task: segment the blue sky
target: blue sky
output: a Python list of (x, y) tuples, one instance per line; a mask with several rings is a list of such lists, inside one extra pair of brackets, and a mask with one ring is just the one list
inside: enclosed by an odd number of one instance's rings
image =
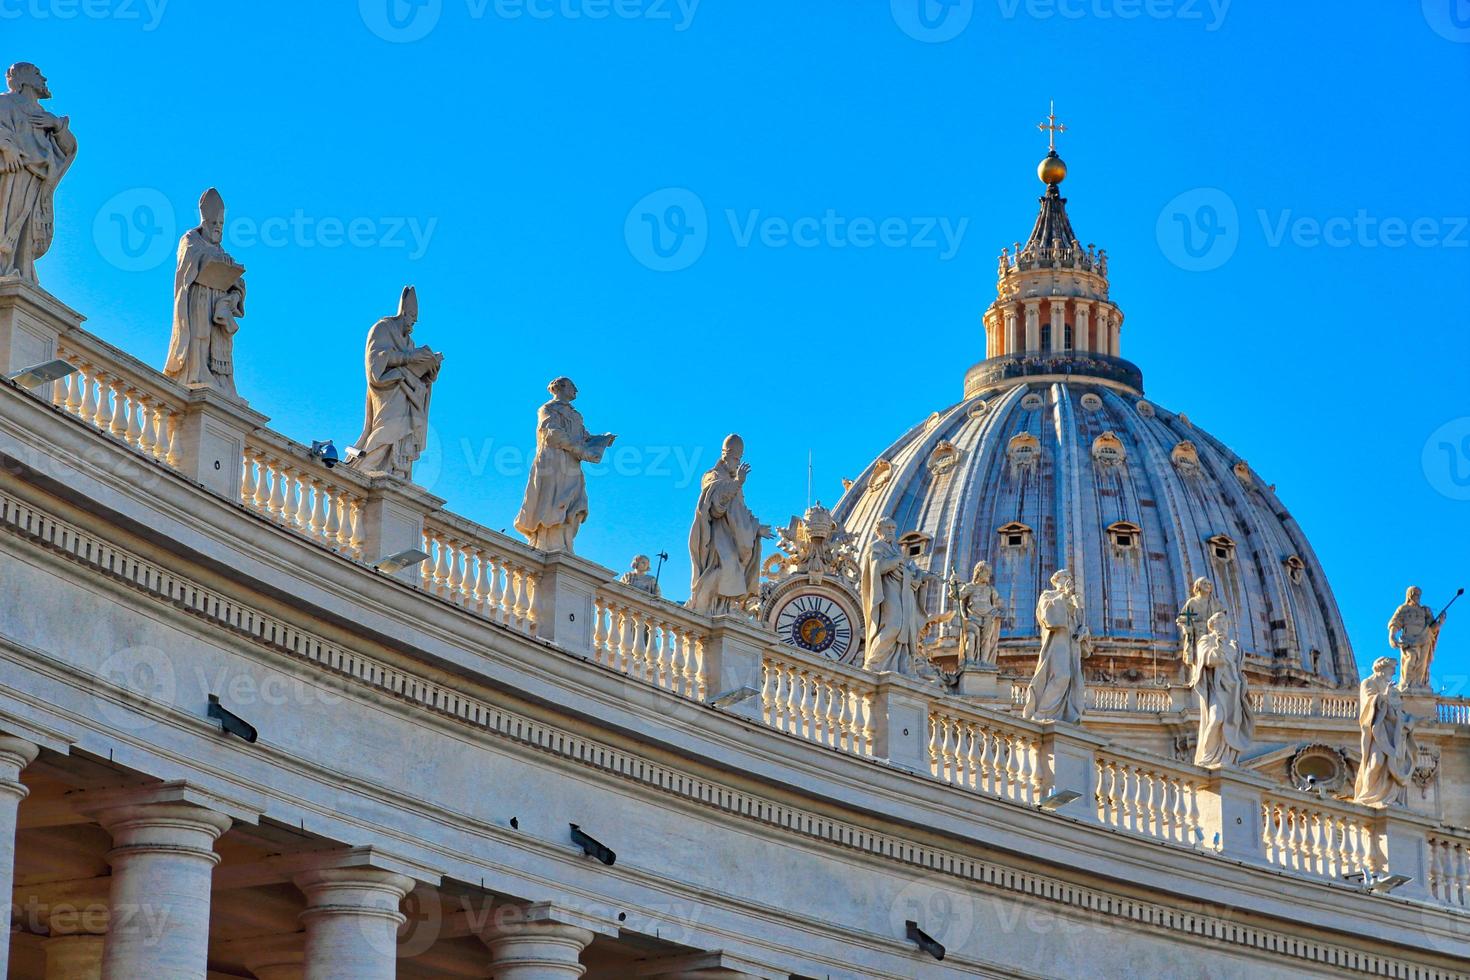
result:
[[(752, 507), (779, 524), (806, 504), (808, 451), (823, 501), (914, 422), (959, 399), (964, 369), (984, 354), (978, 317), (991, 299), (997, 250), (1028, 232), (1040, 187), (1033, 170), (1046, 145), (1034, 126), (1057, 99), (1072, 219), (1080, 235), (1109, 249), (1114, 297), (1127, 313), (1123, 353), (1144, 368), (1150, 398), (1220, 437), (1279, 489), (1325, 562), (1362, 664), (1386, 652), (1383, 625), (1409, 582), (1436, 606), (1470, 577), (1469, 133), (1462, 117), (1470, 70), (1470, 5), (1463, 0), (1275, 4), (1193, 0), (813, 0), (794, 4), (743, 0), (444, 0), (223, 4), (188, 0), (0, 0), (4, 61), (34, 60), (51, 79), (53, 111), (71, 115), (82, 153), (59, 193), (58, 243), (39, 267), (43, 284), (89, 317), (89, 329), (157, 366), (167, 348), (173, 248), (205, 186), (218, 186), (231, 210), (227, 246), (249, 269), (249, 309), (236, 345), (240, 391), (290, 437), (351, 443), (362, 425), (362, 337), (408, 282), (419, 287), (419, 337), (448, 355), (433, 402), (434, 443), (418, 474), (457, 511), (494, 528), (509, 526), (522, 492), (536, 409), (552, 376), (573, 376), (590, 427), (621, 433), (610, 466), (590, 479), (593, 513), (577, 544), (584, 555), (621, 570), (632, 552), (668, 550), (668, 591), (687, 594), (687, 529), (698, 477), (729, 430), (747, 437)], [(1470, 601), (1446, 629), (1435, 670), (1441, 683), (1462, 690), (1470, 673)], [(656, 241), (642, 214), (666, 216)]]

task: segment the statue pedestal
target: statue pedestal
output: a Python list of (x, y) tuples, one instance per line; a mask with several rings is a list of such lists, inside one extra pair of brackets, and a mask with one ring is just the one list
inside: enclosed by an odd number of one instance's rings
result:
[[(59, 337), (82, 324), (84, 317), (32, 282), (11, 276), (0, 278), (0, 372), (6, 376), (55, 358)], [(43, 397), (49, 398), (51, 385), (37, 392)]]
[(243, 400), (229, 397), (213, 389), (202, 387), (190, 387), (188, 401), (178, 424), (177, 443), (180, 474), (231, 501), (239, 501), (245, 444), (249, 434), (269, 423), (267, 417), (249, 408)]
[[(442, 507), (445, 501), (402, 479), (385, 473), (373, 473), (361, 518), (360, 530), (363, 542), (363, 559), (371, 566), (382, 558), (409, 549), (423, 549), (424, 518)], [(422, 573), (420, 565), (413, 565), (393, 574), (399, 579), (410, 584), (416, 583)]]
[(1412, 717), (1416, 723), (1434, 723), (1438, 721), (1438, 696), (1430, 689), (1426, 687), (1412, 689), (1402, 693), (1402, 702), (1404, 711)]
[(962, 665), (958, 677), (955, 693), (963, 697), (973, 698), (988, 701), (999, 701), (1006, 702), (1010, 701), (1009, 680), (1003, 683), (996, 667), (989, 665)]

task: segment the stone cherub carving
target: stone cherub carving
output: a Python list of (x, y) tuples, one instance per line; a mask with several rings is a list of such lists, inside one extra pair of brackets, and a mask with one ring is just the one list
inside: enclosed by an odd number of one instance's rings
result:
[(661, 597), (661, 592), (657, 577), (648, 573), (652, 563), (648, 556), (640, 554), (633, 558), (630, 569), (622, 574), (619, 579), (620, 582), (654, 597)]
[(1176, 619), (1181, 635), (1181, 660), (1187, 671), (1197, 662), (1197, 649), (1199, 641), (1208, 633), (1208, 623), (1217, 614), (1227, 612), (1226, 608), (1216, 595), (1213, 584), (1207, 577), (1198, 577), (1193, 582), (1190, 595)]
[(1069, 571), (1061, 568), (1051, 576), (1051, 588), (1042, 592), (1037, 602), (1036, 617), (1043, 637), (1036, 668), (1029, 685), (1022, 713), (1025, 718), (1040, 721), (1079, 722), (1082, 713), (1085, 683), (1081, 661), (1090, 654), (1091, 638), (1080, 601), (1074, 590), (1074, 579)]
[(993, 572), (988, 562), (980, 561), (975, 564), (970, 582), (954, 584), (953, 598), (961, 623), (959, 662), (961, 667), (980, 665), (994, 667), (997, 662), (999, 640), (1004, 608), (1000, 594), (993, 584)]
[(1431, 608), (1421, 603), (1422, 590), (1415, 585), (1406, 590), (1406, 600), (1397, 608), (1388, 624), (1389, 645), (1400, 651), (1402, 659), (1399, 686), (1401, 690), (1427, 690), (1429, 686), (1429, 673), (1440, 630), (1445, 620), (1448, 606), (1436, 617)]
[(773, 536), (770, 528), (760, 523), (747, 507), (743, 491), (751, 466), (742, 461), (744, 443), (739, 435), (731, 434), (724, 442), (720, 460), (702, 476), (700, 493), (689, 541), (692, 568), (690, 597), (686, 606), (697, 612), (712, 615), (745, 613), (751, 601), (759, 595), (760, 541)]
[(199, 200), (200, 225), (184, 234), (179, 243), (175, 278), (172, 335), (163, 373), (184, 386), (210, 388), (238, 398), (233, 375), (233, 338), (238, 329), (237, 319), (245, 314), (244, 267), (235, 262), (222, 246), (226, 207), (217, 189), (208, 188)]
[(1207, 767), (1234, 766), (1254, 738), (1254, 717), (1248, 695), (1248, 686), (1243, 670), (1243, 655), (1237, 643), (1227, 635), (1228, 614), (1222, 611), (1212, 615), (1195, 651), (1189, 683), (1196, 693), (1199, 712), (1198, 736), (1194, 760), (1196, 765)]
[(1393, 658), (1383, 657), (1374, 662), (1372, 672), (1360, 685), (1360, 709), (1359, 716), (1361, 756), (1354, 789), (1354, 802), (1372, 806), (1404, 805), (1415, 764), (1415, 750), (1410, 724), (1412, 719), (1404, 711), (1400, 691), (1393, 685), (1393, 673), (1398, 664)]
[(45, 78), (33, 64), (22, 62), (11, 65), (6, 75), (9, 90), (0, 96), (0, 276), (15, 276), (34, 283), (37, 279), (33, 263), (48, 251), (54, 236), (54, 191), (75, 158), (78, 145), (69, 128), (69, 117), (55, 115), (41, 107), (41, 101), (52, 97)]
[(861, 563), (860, 595), (866, 629), (864, 667), (873, 672), (891, 671), (917, 677), (921, 672), (921, 660), (928, 663), (920, 648), (921, 633), (926, 624), (927, 591), (938, 578), (919, 567), (898, 545), (896, 539), (897, 525), (891, 518), (884, 517), (877, 522), (874, 536), (865, 549)]
[(578, 391), (569, 378), (559, 377), (547, 386), (552, 398), (538, 410), (536, 449), (521, 508), (513, 526), (537, 549), (572, 553), (575, 536), (588, 515), (588, 504), (582, 462), (598, 463), (617, 437), (613, 434), (589, 435), (579, 411), (572, 406)]
[(412, 332), (418, 318), (418, 304), (414, 287), (408, 286), (402, 291), (398, 314), (381, 319), (369, 330), (365, 352), (367, 392), (364, 430), (349, 454), (349, 465), (364, 472), (383, 472), (410, 480), (412, 467), (426, 446), (431, 391), (442, 365), (444, 355), (412, 343)]

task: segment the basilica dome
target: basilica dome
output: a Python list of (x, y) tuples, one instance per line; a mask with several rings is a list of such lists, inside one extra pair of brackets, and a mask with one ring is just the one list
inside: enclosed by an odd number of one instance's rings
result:
[(910, 428), (853, 480), (833, 513), (860, 544), (870, 540), (880, 517), (895, 520), (903, 547), (933, 573), (968, 578), (977, 561), (989, 562), (1007, 610), (1002, 632), (1001, 667), (1024, 673), (1034, 661), (1039, 637), (1033, 607), (1052, 573), (1064, 567), (1072, 571), (1096, 645), (1085, 669), (1097, 681), (1166, 683), (1181, 676), (1178, 617), (1196, 578), (1209, 578), (1226, 609), (1252, 675), (1275, 684), (1353, 686), (1358, 678), (1348, 638), (1326, 576), (1298, 523), (1241, 456), (1179, 414), (1145, 399), (1141, 370), (1120, 356), (1122, 313), (1110, 298), (1106, 253), (1078, 243), (1058, 187), (1065, 172), (1052, 167), (1041, 175), (1047, 186), (1034, 229), (1025, 243), (1000, 254), (996, 299), (984, 316), (987, 356), (965, 374), (962, 399)]

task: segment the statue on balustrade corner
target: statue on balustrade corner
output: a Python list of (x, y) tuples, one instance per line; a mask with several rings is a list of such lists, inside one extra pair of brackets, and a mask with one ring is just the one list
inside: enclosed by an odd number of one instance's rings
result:
[(582, 416), (572, 405), (578, 390), (568, 377), (558, 377), (549, 383), (548, 390), (553, 397), (538, 409), (535, 453), (521, 507), (513, 525), (537, 549), (573, 553), (574, 538), (588, 515), (588, 500), (581, 466), (583, 462), (598, 463), (617, 437), (613, 434), (590, 435), (585, 427)]
[(702, 476), (700, 494), (689, 540), (692, 569), (690, 598), (686, 604), (691, 610), (710, 615), (746, 613), (751, 602), (759, 596), (760, 540), (773, 537), (770, 527), (759, 522), (746, 506), (743, 490), (751, 465), (742, 461), (744, 445), (740, 435), (732, 434), (725, 439), (720, 460)]
[(407, 480), (411, 478), (412, 466), (426, 447), (431, 388), (441, 369), (444, 355), (412, 343), (412, 332), (418, 318), (418, 303), (413, 285), (404, 287), (397, 315), (380, 319), (368, 332), (365, 355), (367, 387), (364, 430), (348, 454), (348, 465), (363, 472), (384, 473)]
[(54, 115), (41, 107), (41, 101), (52, 98), (46, 80), (34, 64), (22, 62), (11, 65), (6, 75), (9, 90), (0, 97), (0, 276), (14, 276), (36, 283), (35, 261), (49, 250), (54, 236), (54, 191), (75, 158), (78, 144), (69, 127), (69, 117)]
[(1196, 693), (1200, 717), (1194, 761), (1196, 765), (1213, 768), (1236, 765), (1254, 737), (1254, 717), (1248, 695), (1248, 686), (1243, 671), (1243, 655), (1238, 644), (1227, 635), (1228, 614), (1222, 611), (1210, 617), (1205, 635), (1201, 637), (1193, 655), (1190, 685)]
[(954, 597), (962, 625), (960, 640), (959, 664), (962, 668), (979, 666), (993, 668), (997, 665), (998, 647), (1004, 611), (1001, 596), (993, 584), (993, 572), (988, 562), (980, 561), (975, 564), (970, 582), (954, 584)]
[(648, 574), (651, 564), (649, 556), (639, 554), (633, 558), (630, 569), (622, 574), (618, 580), (622, 583), (656, 598), (661, 597), (661, 591), (656, 576)]
[(875, 672), (890, 671), (905, 675), (929, 677), (933, 672), (921, 647), (921, 635), (927, 623), (926, 609), (929, 590), (938, 577), (920, 568), (897, 544), (897, 522), (885, 516), (877, 522), (874, 536), (865, 549), (861, 563), (860, 597), (865, 626), (864, 669)]
[(1406, 600), (1397, 608), (1388, 624), (1389, 645), (1401, 652), (1401, 665), (1399, 686), (1402, 691), (1429, 689), (1429, 671), (1440, 631), (1448, 611), (1448, 604), (1436, 618), (1431, 608), (1421, 603), (1422, 590), (1414, 585), (1406, 590)]
[(1181, 635), (1181, 660), (1186, 672), (1197, 662), (1197, 647), (1202, 638), (1207, 635), (1208, 623), (1216, 614), (1228, 612), (1216, 595), (1212, 581), (1205, 577), (1197, 577), (1191, 586), (1191, 595), (1184, 605), (1176, 619)]
[(1065, 569), (1060, 569), (1051, 576), (1052, 588), (1041, 593), (1037, 603), (1036, 616), (1042, 635), (1041, 645), (1035, 672), (1029, 684), (1022, 714), (1024, 718), (1039, 721), (1079, 722), (1083, 710), (1085, 683), (1081, 661), (1091, 653), (1091, 638), (1080, 601), (1074, 590), (1074, 577)]
[(1405, 713), (1399, 689), (1393, 685), (1393, 673), (1398, 664), (1393, 658), (1383, 657), (1374, 662), (1371, 674), (1360, 684), (1360, 707), (1359, 716), (1361, 757), (1355, 783), (1354, 802), (1371, 806), (1404, 805), (1408, 788), (1415, 766), (1415, 750), (1411, 727), (1411, 717)]
[(231, 397), (238, 397), (233, 377), (233, 338), (238, 329), (237, 318), (243, 316), (245, 296), (244, 267), (235, 262), (222, 247), (226, 207), (217, 189), (209, 188), (199, 200), (200, 224), (183, 235), (178, 248), (174, 290), (172, 334), (164, 369), (165, 375), (185, 386), (211, 388)]

